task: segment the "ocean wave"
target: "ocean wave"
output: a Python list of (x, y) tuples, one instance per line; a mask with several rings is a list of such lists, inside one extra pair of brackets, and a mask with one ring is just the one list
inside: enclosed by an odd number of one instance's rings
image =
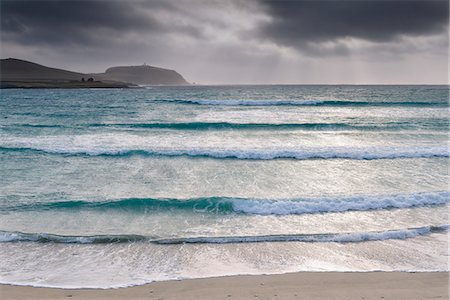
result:
[(168, 209), (189, 210), (197, 212), (233, 212), (232, 202), (240, 198), (214, 197), (207, 197), (205, 198), (181, 199), (159, 198), (133, 198), (105, 201), (69, 201), (47, 202), (38, 202), (30, 204), (21, 204), (2, 208), (3, 211), (29, 211), (52, 210), (94, 210), (98, 209), (102, 210), (107, 209), (129, 210), (145, 212)]
[(175, 100), (158, 100), (156, 102), (167, 103), (195, 105), (224, 106), (360, 106), (379, 106), (383, 107), (400, 106), (423, 107), (448, 107), (448, 103), (440, 102), (412, 101), (387, 101), (383, 102), (377, 101), (362, 101), (340, 100), (265, 100), (249, 100), (239, 99), (219, 100), (197, 99), (177, 99)]
[(307, 234), (279, 235), (244, 236), (231, 236), (209, 237), (194, 237), (163, 239), (157, 240), (152, 242), (159, 244), (216, 244), (239, 243), (277, 242), (296, 242), (319, 243), (331, 242), (342, 243), (353, 243), (369, 241), (380, 241), (394, 239), (406, 239), (428, 234), (448, 231), (448, 225), (440, 225), (438, 226), (428, 226), (416, 228), (412, 228), (397, 230), (341, 233)]
[(226, 159), (264, 160), (283, 159), (293, 159), (297, 160), (320, 159), (344, 159), (363, 160), (386, 159), (409, 158), (422, 158), (445, 157), (449, 157), (449, 150), (445, 146), (415, 147), (388, 147), (356, 148), (335, 147), (317, 148), (311, 148), (287, 150), (245, 149), (132, 149), (128, 149), (120, 147), (101, 147), (85, 148), (76, 146), (56, 147), (51, 147), (34, 145), (30, 147), (10, 147), (0, 146), (0, 151), (29, 151), (33, 152), (54, 154), (82, 156), (131, 156), (135, 155), (148, 156), (183, 157)]
[(222, 122), (187, 122), (165, 123), (94, 123), (67, 125), (57, 124), (13, 124), (9, 126), (2, 126), (4, 130), (11, 128), (21, 127), (32, 128), (87, 128), (95, 127), (116, 128), (168, 129), (177, 130), (267, 130), (302, 130), (311, 131), (328, 130), (332, 131), (347, 130), (372, 131), (385, 130), (395, 130), (402, 129), (402, 130), (423, 128), (448, 130), (448, 121), (446, 118), (444, 122), (435, 124), (419, 124), (411, 122), (403, 122), (375, 125), (340, 123), (244, 123)]
[(318, 243), (334, 242), (337, 243), (353, 243), (369, 241), (380, 241), (392, 239), (406, 239), (428, 234), (437, 233), (448, 231), (449, 225), (440, 225), (436, 226), (426, 226), (422, 227), (397, 230), (358, 232), (338, 233), (302, 234), (276, 235), (240, 236), (221, 236), (199, 237), (163, 238), (158, 238), (139, 235), (105, 235), (77, 236), (61, 235), (46, 233), (29, 233), (4, 231), (0, 231), (0, 243), (23, 242), (52, 243), (73, 244), (104, 244), (117, 243), (148, 242), (162, 245), (185, 244), (216, 244), (239, 243), (280, 242), (295, 242)]
[(13, 125), (5, 126), (3, 127), (6, 129), (11, 126), (14, 127), (21, 127), (38, 128), (64, 128), (68, 127), (64, 125), (50, 124), (11, 124)]
[(343, 123), (242, 123), (220, 122), (186, 122), (184, 123), (151, 123), (111, 124), (92, 124), (92, 126), (105, 127), (117, 127), (140, 128), (170, 129), (187, 130), (210, 130), (233, 129), (257, 130), (262, 129), (266, 130), (271, 129), (279, 130), (288, 129), (323, 130), (341, 130), (350, 129), (359, 130), (378, 129), (381, 127), (373, 126), (355, 125)]
[(131, 210), (145, 213), (159, 210), (190, 210), (197, 213), (232, 213), (262, 215), (283, 215), (324, 213), (337, 212), (408, 208), (448, 204), (450, 200), (449, 191), (429, 192), (406, 194), (378, 195), (365, 195), (346, 197), (328, 197), (285, 199), (266, 199), (219, 197), (211, 197), (187, 199), (141, 198), (134, 198), (109, 201), (72, 201), (44, 202), (28, 204), (23, 204), (1, 208), (1, 211), (28, 211), (51, 210), (101, 210), (110, 209)]
[(32, 242), (47, 243), (52, 242), (52, 243), (75, 244), (98, 244), (121, 243), (137, 242), (147, 240), (150, 238), (140, 235), (104, 235), (82, 236), (59, 235), (55, 234), (45, 233), (26, 233), (14, 231), (13, 232), (7, 231), (0, 231), (0, 243), (11, 242)]
[[(268, 130), (273, 129), (277, 130), (290, 129), (321, 130), (325, 129), (334, 130), (345, 129), (366, 130), (384, 128), (389, 126), (377, 126), (355, 125), (343, 123), (243, 123), (221, 122), (178, 122), (176, 123), (92, 123), (75, 125), (71, 126), (65, 125), (26, 124), (14, 124), (13, 127), (48, 128), (70, 128), (83, 126), (84, 127), (102, 127), (135, 128), (162, 129), (187, 130), (210, 130), (237, 129), (256, 130), (261, 129)], [(389, 127), (407, 126), (407, 124), (392, 125)]]
[(289, 200), (253, 200), (249, 199), (242, 201), (237, 201), (233, 202), (233, 211), (247, 214), (268, 215), (278, 215), (303, 214), (333, 212), (358, 211), (362, 211), (399, 208), (407, 208), (434, 205), (442, 205), (448, 203), (450, 199), (448, 192), (429, 192), (427, 193), (401, 194), (389, 195), (374, 195), (343, 197), (324, 197), (316, 199), (312, 198)]

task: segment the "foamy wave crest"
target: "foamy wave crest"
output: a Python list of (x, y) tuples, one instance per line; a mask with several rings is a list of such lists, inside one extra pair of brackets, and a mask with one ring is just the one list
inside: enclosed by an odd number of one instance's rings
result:
[(438, 226), (428, 226), (417, 228), (411, 228), (400, 230), (395, 230), (367, 232), (339, 233), (311, 234), (285, 235), (247, 236), (233, 236), (211, 237), (194, 237), (167, 239), (156, 240), (154, 243), (161, 244), (216, 244), (239, 243), (277, 242), (297, 242), (320, 243), (328, 242), (345, 243), (352, 243), (370, 241), (380, 241), (392, 239), (406, 239), (428, 234), (448, 231), (448, 225), (440, 225)]
[(0, 147), (0, 151), (28, 151), (43, 152), (52, 154), (75, 155), (100, 156), (130, 156), (134, 155), (151, 156), (182, 157), (192, 157), (222, 159), (272, 160), (273, 159), (294, 159), (298, 160), (319, 159), (344, 159), (363, 160), (386, 159), (409, 158), (418, 158), (449, 157), (449, 152), (447, 148), (443, 146), (407, 147), (383, 147), (361, 148), (328, 147), (322, 148), (310, 148), (286, 150), (245, 149), (136, 149), (116, 148), (107, 146), (87, 148), (75, 146), (56, 147), (35, 145), (31, 147)]
[(118, 243), (124, 243), (141, 241), (149, 239), (147, 237), (139, 235), (104, 235), (82, 236), (71, 236), (61, 235), (46, 233), (28, 233), (18, 232), (0, 231), (0, 242), (33, 242), (46, 243), (50, 242), (54, 243), (75, 244), (95, 244)]
[(205, 105), (232, 106), (294, 106), (317, 105), (325, 102), (321, 100), (250, 100), (240, 99), (218, 100), (195, 99), (191, 100), (162, 100), (159, 102), (168, 103), (184, 104)]
[(259, 200), (236, 200), (232, 202), (234, 211), (248, 214), (269, 215), (309, 214), (314, 213), (334, 212), (357, 211), (363, 211), (384, 209), (397, 208), (407, 208), (424, 206), (429, 205), (440, 205), (448, 203), (450, 198), (448, 192), (433, 192), (431, 193), (421, 193), (411, 194), (356, 196), (343, 198), (327, 197), (315, 199), (279, 200), (275, 201), (267, 200), (263, 201)]
[(101, 244), (118, 243), (147, 242), (164, 245), (171, 244), (215, 244), (238, 243), (277, 242), (296, 242), (319, 243), (327, 242), (346, 243), (350, 243), (370, 241), (381, 241), (391, 239), (406, 239), (428, 234), (448, 231), (448, 225), (440, 225), (438, 226), (429, 226), (396, 230), (365, 232), (335, 233), (305, 234), (277, 235), (241, 236), (222, 236), (200, 237), (162, 238), (157, 238), (139, 235), (105, 235), (83, 236), (70, 236), (45, 233), (31, 233), (0, 231), (0, 243), (15, 242), (61, 243), (64, 244)]
[(384, 124), (358, 124), (337, 122), (335, 123), (327, 122), (323, 123), (319, 122), (315, 123), (253, 123), (221, 122), (173, 122), (127, 123), (101, 123), (69, 124), (38, 124), (30, 123), (6, 125), (0, 125), (1, 129), (7, 131), (9, 130), (14, 131), (21, 128), (57, 129), (82, 128), (93, 128), (142, 129), (155, 129), (201, 131), (224, 130), (291, 130), (314, 131), (382, 131), (415, 130), (421, 129), (430, 130), (448, 130), (449, 122), (447, 118), (436, 120), (432, 123), (408, 122), (391, 122)]
[(181, 104), (199, 105), (220, 106), (383, 106), (404, 106), (421, 107), (436, 106), (443, 107), (448, 106), (448, 103), (442, 102), (409, 101), (386, 101), (382, 102), (378, 101), (361, 101), (339, 100), (269, 100), (271, 99), (264, 100), (238, 99), (220, 100), (198, 99), (182, 99), (178, 100), (158, 100), (158, 102)]
[[(161, 129), (184, 130), (312, 130), (310, 131), (319, 130), (373, 130), (407, 128), (409, 127), (416, 128), (416, 124), (410, 126), (407, 124), (395, 124), (390, 126), (362, 125), (355, 125), (344, 123), (243, 123), (221, 122), (187, 122), (183, 123), (134, 123), (126, 124), (122, 123), (112, 124), (104, 124), (100, 123), (96, 124), (89, 124), (86, 126), (99, 127), (111, 127), (138, 128)], [(447, 129), (448, 125), (444, 127)]]
[(443, 205), (449, 203), (450, 199), (449, 192), (444, 191), (440, 192), (430, 192), (407, 194), (381, 195), (367, 195), (344, 197), (299, 198), (295, 199), (263, 199), (245, 198), (213, 197), (186, 199), (142, 198), (134, 198), (109, 201), (67, 201), (24, 204), (1, 208), (0, 211), (24, 211), (55, 210), (111, 210), (118, 209), (122, 211), (131, 210), (135, 212), (149, 213), (153, 211), (170, 210), (188, 210), (198, 213), (233, 213), (263, 215), (283, 215), (324, 213), (337, 212), (408, 208), (436, 205)]

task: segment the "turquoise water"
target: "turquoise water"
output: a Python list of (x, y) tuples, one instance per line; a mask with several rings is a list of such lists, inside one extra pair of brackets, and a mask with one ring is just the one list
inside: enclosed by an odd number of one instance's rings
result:
[(299, 271), (412, 271), (448, 270), (448, 166), (449, 86), (208, 86), (156, 87), (134, 89), (60, 90), (1, 90), (0, 115), (0, 282), (39, 286), (104, 288), (135, 285), (160, 280), (243, 274), (260, 274)]

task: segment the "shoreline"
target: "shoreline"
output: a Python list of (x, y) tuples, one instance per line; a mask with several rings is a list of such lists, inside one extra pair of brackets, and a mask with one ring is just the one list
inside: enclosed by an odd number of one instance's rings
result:
[(0, 284), (0, 299), (65, 299), (69, 298), (88, 299), (196, 299), (284, 299), (288, 300), (293, 299), (449, 299), (449, 272), (397, 272), (303, 272), (272, 275), (238, 275), (219, 277), (163, 281), (137, 286), (112, 289), (72, 289), (50, 288)]
[(117, 82), (117, 83), (97, 81), (88, 82), (74, 81), (0, 81), (0, 89), (86, 89), (99, 88), (103, 89), (108, 88), (131, 88), (135, 85), (124, 83)]

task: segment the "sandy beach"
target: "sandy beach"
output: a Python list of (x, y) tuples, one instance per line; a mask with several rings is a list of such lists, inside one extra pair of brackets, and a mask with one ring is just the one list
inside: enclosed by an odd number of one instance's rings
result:
[(47, 288), (41, 288), (7, 285), (0, 285), (0, 298), (5, 300), (22, 299), (65, 299), (69, 298), (82, 299), (208, 299), (334, 299), (410, 299), (449, 299), (449, 274), (444, 272), (411, 273), (395, 272), (342, 273), (334, 272), (302, 272), (296, 273), (276, 275), (236, 276), (213, 278), (158, 282), (145, 285), (127, 288), (99, 290), (93, 289), (81, 289), (75, 290)]

